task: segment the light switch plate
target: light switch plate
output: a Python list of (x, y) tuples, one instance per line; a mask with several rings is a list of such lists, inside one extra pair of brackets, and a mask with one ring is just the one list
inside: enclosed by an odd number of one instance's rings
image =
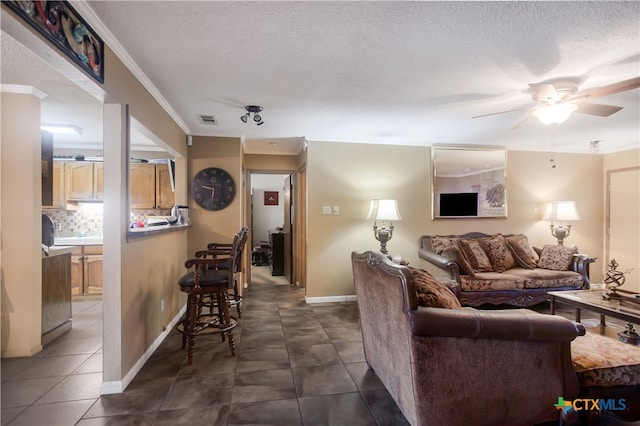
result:
[(325, 215), (330, 215), (331, 213), (331, 206), (323, 206), (322, 209), (322, 214)]
[(333, 206), (332, 209), (332, 214), (335, 215), (339, 215), (339, 206)]

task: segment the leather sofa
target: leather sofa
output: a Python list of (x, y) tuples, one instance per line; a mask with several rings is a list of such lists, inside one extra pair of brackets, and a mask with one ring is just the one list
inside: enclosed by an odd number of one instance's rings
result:
[[(394, 264), (380, 252), (369, 251), (364, 253), (352, 253), (351, 258), (366, 361), (385, 386), (410, 424), (415, 425), (528, 425), (558, 420), (561, 412), (555, 406), (560, 395), (568, 399), (578, 395), (579, 385), (571, 363), (570, 342), (585, 332), (584, 327), (563, 317), (546, 315), (523, 309), (487, 311), (461, 307), (456, 298), (438, 297), (450, 292), (431, 276), (408, 266)], [(427, 293), (431, 306), (419, 306), (420, 292)], [(430, 285), (420, 289), (418, 283), (424, 278)]]
[[(437, 236), (424, 235), (420, 237), (418, 255), (422, 262), (421, 266), (438, 279), (447, 282), (451, 282), (462, 305), (476, 307), (487, 304), (499, 305), (506, 304), (521, 307), (529, 307), (548, 300), (547, 291), (577, 290), (589, 288), (589, 266), (595, 259), (583, 254), (576, 253), (578, 248), (550, 245), (539, 248), (529, 246), (528, 240), (523, 234), (489, 235), (477, 232), (459, 235)], [(487, 258), (482, 260), (483, 251)]]

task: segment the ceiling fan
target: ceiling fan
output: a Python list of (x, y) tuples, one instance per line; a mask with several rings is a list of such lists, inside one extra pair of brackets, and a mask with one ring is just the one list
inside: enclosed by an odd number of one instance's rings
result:
[(512, 128), (516, 129), (526, 123), (532, 116), (537, 118), (542, 123), (546, 125), (560, 124), (567, 120), (573, 112), (606, 117), (619, 111), (624, 107), (588, 102), (588, 100), (635, 89), (640, 87), (640, 76), (608, 85), (578, 91), (578, 85), (575, 79), (561, 79), (551, 82), (528, 84), (533, 93), (532, 98), (535, 104), (510, 110), (480, 115), (471, 118), (477, 118), (517, 111), (531, 110), (532, 114)]

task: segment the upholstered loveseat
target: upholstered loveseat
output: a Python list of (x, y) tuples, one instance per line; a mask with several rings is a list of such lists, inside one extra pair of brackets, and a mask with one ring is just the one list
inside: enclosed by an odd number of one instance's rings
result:
[[(560, 414), (554, 406), (560, 396), (569, 399), (578, 395), (579, 385), (571, 363), (570, 342), (585, 331), (582, 326), (563, 317), (546, 315), (523, 309), (491, 311), (462, 308), (454, 295), (426, 272), (393, 263), (380, 252), (369, 251), (361, 254), (352, 253), (352, 265), (366, 361), (385, 386), (411, 425), (528, 425), (557, 420)], [(436, 291), (430, 285), (436, 283)]]
[(589, 264), (595, 260), (583, 254), (579, 254), (576, 247), (567, 247), (559, 245), (546, 245), (542, 248), (535, 248), (530, 245), (526, 236), (522, 234), (489, 235), (475, 232), (461, 235), (433, 236), (425, 235), (420, 237), (418, 255), (423, 261), (421, 266), (438, 279), (444, 281), (453, 281), (457, 287), (456, 294), (463, 305), (476, 307), (486, 304), (506, 304), (522, 307), (532, 306), (547, 301), (547, 291), (554, 291), (584, 289), (589, 288)]

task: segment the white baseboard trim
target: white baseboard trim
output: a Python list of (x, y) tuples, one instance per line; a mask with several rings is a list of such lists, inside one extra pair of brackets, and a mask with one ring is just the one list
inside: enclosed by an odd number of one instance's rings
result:
[(186, 310), (186, 305), (184, 305), (180, 311), (174, 317), (170, 323), (162, 333), (157, 337), (153, 343), (134, 365), (121, 381), (103, 382), (101, 386), (101, 395), (122, 393), (134, 378), (146, 362), (165, 339), (181, 318)]
[(336, 296), (314, 297), (305, 297), (305, 302), (309, 304), (322, 303), (348, 302), (352, 302), (357, 300), (355, 295), (345, 295), (343, 296)]

